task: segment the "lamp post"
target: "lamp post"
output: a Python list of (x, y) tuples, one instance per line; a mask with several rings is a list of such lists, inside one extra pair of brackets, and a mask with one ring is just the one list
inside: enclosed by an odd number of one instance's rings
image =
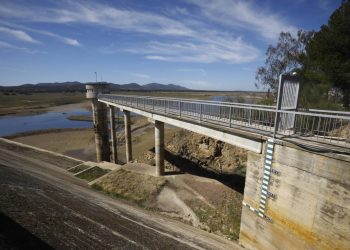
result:
[(94, 72), (96, 77), (96, 84), (97, 82), (97, 72)]

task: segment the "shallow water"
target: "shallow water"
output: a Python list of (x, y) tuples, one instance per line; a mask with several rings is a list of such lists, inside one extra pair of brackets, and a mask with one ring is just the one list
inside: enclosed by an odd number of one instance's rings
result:
[(76, 121), (68, 120), (67, 117), (73, 115), (91, 115), (91, 112), (84, 109), (75, 109), (65, 112), (49, 112), (41, 114), (31, 115), (14, 115), (0, 117), (0, 137), (12, 135), (18, 133), (39, 130), (49, 129), (72, 128), (92, 128), (92, 122), (88, 121)]

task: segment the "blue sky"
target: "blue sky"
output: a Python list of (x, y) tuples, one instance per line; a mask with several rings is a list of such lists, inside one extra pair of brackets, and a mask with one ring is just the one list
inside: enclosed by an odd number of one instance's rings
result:
[(318, 30), (321, 25), (326, 23), (330, 15), (340, 4), (342, 0), (269, 0), (265, 1), (233, 0), (160, 0), (70, 1), (42, 0), (34, 1), (0, 0), (0, 85), (15, 85), (27, 83), (72, 81), (74, 80), (84, 82), (95, 81), (95, 71), (99, 80), (123, 84), (133, 82), (143, 84), (153, 82), (178, 84), (195, 89), (224, 90), (255, 90), (254, 83), (256, 69), (264, 63), (265, 52), (269, 44), (275, 44), (280, 31), (288, 31), (295, 33), (298, 29), (311, 30)]

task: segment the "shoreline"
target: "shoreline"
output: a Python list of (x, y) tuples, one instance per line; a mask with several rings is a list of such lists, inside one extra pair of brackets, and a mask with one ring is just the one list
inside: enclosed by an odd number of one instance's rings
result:
[(14, 109), (9, 108), (9, 111), (5, 112), (0, 112), (0, 118), (8, 116), (22, 116), (33, 115), (37, 115), (49, 112), (66, 112), (75, 109), (82, 109), (91, 110), (91, 105), (89, 101), (88, 100), (84, 100), (84, 101), (59, 105), (45, 106), (31, 107), (27, 109), (25, 108), (12, 108)]
[[(93, 122), (93, 118), (92, 115), (71, 115), (65, 118), (69, 119), (67, 120), (76, 121), (84, 121)], [(115, 117), (115, 121), (118, 122), (118, 121), (121, 122), (123, 121), (123, 118), (121, 117), (120, 116), (118, 120), (118, 117)]]
[(10, 139), (14, 139), (29, 136), (46, 134), (53, 133), (58, 133), (74, 131), (80, 131), (89, 130), (93, 130), (93, 128), (54, 128), (52, 129), (45, 129), (35, 130), (23, 132), (16, 133), (8, 136), (4, 136), (1, 138)]

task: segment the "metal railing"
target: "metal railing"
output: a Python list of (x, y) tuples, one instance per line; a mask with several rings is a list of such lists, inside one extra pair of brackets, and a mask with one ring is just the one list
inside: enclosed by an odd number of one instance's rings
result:
[[(135, 108), (142, 110), (193, 121), (193, 122), (214, 124), (218, 127), (227, 128), (235, 128), (267, 136), (275, 136), (279, 138), (294, 137), (325, 143), (334, 144), (345, 147), (350, 147), (350, 112), (342, 112), (318, 110), (298, 111), (276, 110), (276, 106), (271, 106), (251, 104), (220, 102), (200, 100), (185, 99), (143, 96), (121, 95), (99, 94), (98, 99), (104, 101)], [(293, 116), (292, 124), (288, 119)], [(276, 122), (277, 120), (277, 127), (275, 131)], [(276, 114), (279, 114), (276, 120)]]

